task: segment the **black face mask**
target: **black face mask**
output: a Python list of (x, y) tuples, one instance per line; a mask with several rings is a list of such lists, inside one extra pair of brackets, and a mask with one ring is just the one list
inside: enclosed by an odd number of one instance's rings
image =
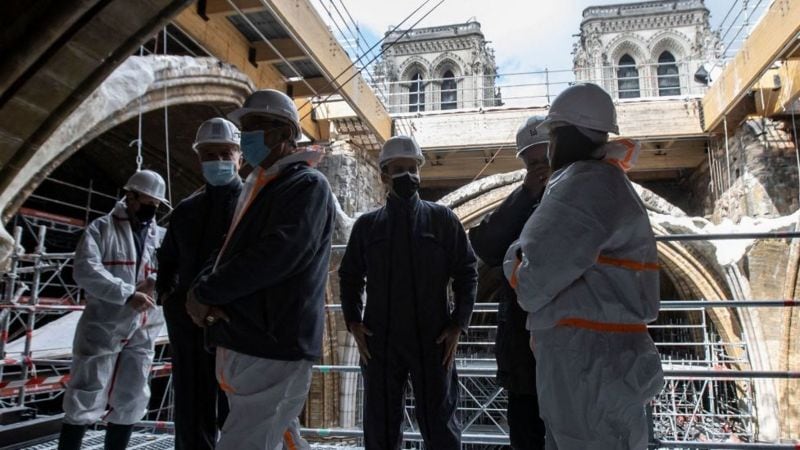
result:
[(157, 207), (154, 205), (148, 204), (144, 204), (140, 203), (138, 209), (135, 213), (136, 218), (142, 223), (146, 223), (153, 219), (155, 215)]
[(593, 142), (581, 133), (573, 126), (564, 126), (556, 129), (551, 132), (550, 148), (548, 152), (548, 156), (550, 160), (550, 165), (553, 170), (558, 170), (574, 162), (593, 159), (591, 154), (599, 145)]
[(419, 175), (408, 172), (404, 172), (392, 176), (392, 190), (399, 198), (407, 200), (411, 198), (418, 192), (420, 183)]

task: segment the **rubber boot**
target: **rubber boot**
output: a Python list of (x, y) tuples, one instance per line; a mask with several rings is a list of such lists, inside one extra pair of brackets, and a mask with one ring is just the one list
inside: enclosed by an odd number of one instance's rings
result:
[(58, 446), (58, 450), (80, 450), (82, 442), (87, 426), (85, 425), (74, 425), (66, 423), (62, 423), (62, 428), (60, 434)]
[(104, 450), (125, 450), (129, 442), (132, 433), (133, 425), (122, 425), (110, 423), (107, 425), (104, 444)]

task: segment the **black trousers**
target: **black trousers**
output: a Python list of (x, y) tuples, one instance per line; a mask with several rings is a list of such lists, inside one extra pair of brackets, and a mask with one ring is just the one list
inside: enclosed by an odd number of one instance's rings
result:
[(511, 447), (515, 450), (544, 450), (545, 446), (545, 425), (539, 414), (538, 397), (534, 394), (524, 394), (508, 392), (508, 407), (507, 416), (510, 432)]
[(193, 323), (186, 312), (182, 298), (169, 298), (164, 306), (164, 313), (169, 334), (173, 368), (175, 446), (176, 450), (210, 450), (215, 448), (217, 433), (224, 422), (228, 412), (227, 399), (219, 387), (215, 375), (215, 356), (205, 349), (203, 330)]
[(443, 345), (431, 344), (426, 346), (424, 355), (420, 355), (417, 346), (398, 339), (401, 345), (388, 347), (388, 351), (380, 344), (375, 345), (370, 337), (369, 348), (372, 357), (366, 366), (361, 366), (364, 377), (364, 441), (366, 450), (395, 450), (401, 448), (406, 386), (410, 375), (415, 401), (415, 414), (426, 448), (438, 450), (460, 450), (460, 425), (456, 416), (458, 393), (458, 381), (455, 367), (442, 367)]

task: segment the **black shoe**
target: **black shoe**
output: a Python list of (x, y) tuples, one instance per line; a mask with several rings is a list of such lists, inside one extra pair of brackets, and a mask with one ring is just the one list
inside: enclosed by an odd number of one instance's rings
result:
[(133, 425), (123, 425), (108, 423), (106, 431), (104, 445), (104, 450), (125, 450), (129, 442), (132, 433)]
[(82, 442), (87, 426), (83, 425), (71, 425), (73, 424), (62, 423), (62, 428), (60, 434), (58, 446), (58, 450), (80, 450)]

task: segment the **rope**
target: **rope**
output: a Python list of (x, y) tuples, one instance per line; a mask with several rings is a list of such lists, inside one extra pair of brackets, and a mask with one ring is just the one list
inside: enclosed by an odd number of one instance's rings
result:
[[(166, 182), (167, 186), (167, 197), (171, 205), (172, 204), (171, 185), (171, 175), (170, 156), (169, 133), (168, 106), (168, 86), (165, 82), (164, 89), (164, 116), (165, 138), (166, 168), (166, 172), (167, 178)], [(164, 55), (167, 55), (167, 42), (168, 36), (166, 27), (164, 27), (164, 38), (163, 49)]]
[[(137, 172), (141, 170), (142, 165), (143, 161), (142, 152), (142, 120), (143, 110), (142, 99), (143, 98), (139, 97), (138, 104), (138, 137), (133, 142), (129, 143), (129, 147), (135, 143), (137, 146), (137, 155), (135, 160), (137, 168)], [(144, 51), (144, 47), (140, 46), (139, 56), (143, 58)]]

